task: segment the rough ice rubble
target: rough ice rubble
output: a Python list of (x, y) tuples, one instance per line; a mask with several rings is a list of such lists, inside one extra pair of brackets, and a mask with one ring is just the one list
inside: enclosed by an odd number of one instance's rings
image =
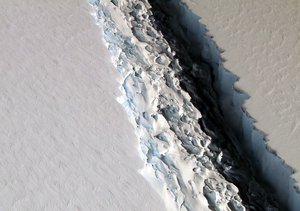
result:
[[(156, 186), (167, 200), (169, 207), (181, 210), (204, 210), (208, 209), (225, 210), (231, 209), (244, 210), (237, 188), (232, 184), (228, 182), (218, 173), (213, 164), (216, 156), (220, 159), (220, 155), (215, 155), (208, 148), (211, 138), (201, 131), (198, 122), (201, 115), (190, 102), (188, 94), (181, 90), (178, 80), (174, 75), (174, 71), (180, 71), (180, 66), (173, 57), (173, 53), (159, 32), (149, 25), (146, 20), (151, 14), (149, 9), (150, 5), (146, 2), (137, 1), (121, 2), (121, 7), (129, 27), (133, 29), (134, 39), (125, 35), (117, 28), (119, 19), (113, 19), (107, 5), (111, 3), (107, 1), (94, 1), (90, 3), (95, 7), (95, 17), (103, 32), (103, 37), (112, 56), (113, 62), (121, 77), (121, 90), (124, 95), (117, 99), (123, 106), (127, 112), (131, 122), (134, 126), (136, 134), (140, 142), (141, 151), (145, 164), (142, 174)], [(168, 64), (172, 61), (177, 63), (178, 69), (169, 69)], [(141, 33), (146, 29), (147, 33)]]

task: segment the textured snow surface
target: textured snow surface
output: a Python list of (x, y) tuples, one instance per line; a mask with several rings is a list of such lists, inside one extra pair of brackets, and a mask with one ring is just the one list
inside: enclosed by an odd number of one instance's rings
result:
[[(300, 137), (300, 64), (299, 60), (300, 50), (300, 2), (295, 0), (282, 1), (278, 0), (257, 1), (259, 0), (241, 1), (232, 0), (226, 1), (216, 0), (212, 1), (204, 0), (184, 0), (195, 14), (201, 16), (201, 22), (205, 24), (214, 40), (220, 48), (225, 50), (222, 56), (226, 61), (223, 66), (237, 76), (240, 80), (234, 85), (239, 89), (244, 91), (251, 97), (243, 104), (246, 111), (256, 120), (255, 126), (266, 134), (267, 146), (295, 170), (295, 174), (291, 175), (291, 171), (282, 165), (280, 160), (264, 150), (264, 134), (257, 131), (252, 131), (252, 121), (247, 114), (240, 116), (240, 112), (236, 109), (248, 96), (221, 91), (228, 101), (223, 104), (226, 111), (231, 107), (233, 112), (227, 114), (227, 119), (236, 116), (242, 118), (231, 125), (237, 129), (248, 142), (248, 146), (252, 155), (257, 158), (257, 163), (262, 173), (270, 182), (285, 203), (289, 204), (291, 209), (297, 210), (299, 206), (299, 195), (295, 196), (293, 188), (295, 184), (291, 177), (295, 178), (298, 186), (300, 179), (300, 161), (299, 163)], [(223, 74), (221, 76), (224, 90), (230, 91), (230, 86), (236, 78), (222, 70)], [(230, 105), (229, 98), (233, 99), (234, 103)], [(225, 81), (229, 82), (226, 86)]]
[(224, 62), (225, 67), (235, 74), (240, 78), (236, 85), (250, 95), (250, 99), (245, 104), (247, 110), (257, 121), (255, 125), (261, 130), (267, 134), (268, 144), (290, 165), (297, 170), (295, 177), (299, 182), (300, 160), (298, 154), (300, 147), (300, 61), (300, 2), (297, 0), (289, 0), (285, 1), (277, 0), (271, 0), (261, 1), (257, 0), (243, 1), (230, 0), (225, 2), (220, 0), (208, 1), (210, 0), (186, 0), (191, 9), (201, 17), (201, 22), (207, 25), (209, 31), (218, 45), (226, 51), (221, 55), (228, 61)]
[(101, 41), (101, 33), (90, 14), (90, 6), (85, 0), (65, 1), (37, 1), (31, 0), (21, 1), (14, 0), (10, 1), (1, 1), (0, 38), (0, 143), (0, 210), (42, 211), (117, 210), (164, 210), (164, 204), (158, 195), (138, 171), (142, 166), (137, 149), (137, 140), (129, 123), (126, 114), (115, 98), (121, 94), (115, 81), (116, 75), (105, 47)]

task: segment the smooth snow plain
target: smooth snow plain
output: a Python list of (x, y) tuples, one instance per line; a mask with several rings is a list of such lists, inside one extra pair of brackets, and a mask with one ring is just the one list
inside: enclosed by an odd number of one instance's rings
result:
[(0, 116), (0, 210), (44, 211), (68, 210), (72, 211), (87, 210), (164, 210), (165, 206), (162, 200), (138, 171), (143, 166), (138, 153), (136, 137), (125, 113), (115, 98), (121, 95), (116, 82), (117, 75), (112, 65), (107, 51), (101, 40), (101, 33), (90, 14), (92, 9), (85, 0), (65, 1), (37, 1), (31, 0), (21, 1), (14, 0), (10, 1), (1, 1), (0, 42)]
[[(224, 96), (224, 109), (230, 124), (237, 129), (243, 138), (248, 141), (248, 147), (256, 159), (261, 172), (275, 188), (278, 195), (294, 210), (299, 209), (299, 195), (295, 194), (294, 186), (299, 186), (300, 178), (300, 161), (299, 157), (300, 143), (300, 84), (300, 64), (299, 60), (300, 50), (300, 1), (294, 0), (282, 1), (278, 0), (272, 1), (260, 1), (256, 0), (244, 1), (231, 0), (226, 2), (218, 0), (211, 1), (205, 0), (184, 0), (193, 13), (199, 15), (201, 23), (205, 24), (209, 34), (218, 46), (218, 50), (223, 59), (215, 58), (211, 60), (226, 60), (219, 68), (220, 74), (221, 99)], [(264, 150), (267, 147), (273, 153), (278, 155), (283, 161), (271, 155)], [(238, 92), (231, 92), (233, 84)], [(252, 124), (259, 130), (253, 131)], [(241, 108), (248, 113), (241, 114)], [(281, 165), (285, 163), (287, 166)]]

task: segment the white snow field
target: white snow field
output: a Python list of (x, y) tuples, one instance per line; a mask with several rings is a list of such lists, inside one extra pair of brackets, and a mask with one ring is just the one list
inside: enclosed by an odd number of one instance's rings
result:
[[(294, 185), (299, 186), (300, 178), (300, 159), (299, 155), (300, 147), (300, 1), (296, 0), (267, 0), (263, 1), (255, 0), (243, 1), (231, 0), (227, 1), (217, 0), (184, 0), (190, 9), (201, 18), (200, 20), (206, 27), (219, 48), (225, 50), (221, 55), (226, 61), (219, 66), (221, 82), (221, 96), (224, 100), (223, 109), (227, 111), (227, 120), (234, 120), (229, 123), (239, 131), (247, 142), (249, 148), (256, 159), (261, 172), (272, 184), (285, 203), (289, 204), (290, 209), (298, 210), (300, 205), (299, 195), (295, 195)], [(294, 170), (292, 176), (288, 167), (283, 167), (280, 160), (264, 150), (265, 146), (264, 139), (266, 139), (268, 148), (275, 153), (289, 166)], [(232, 84), (238, 80), (234, 85), (237, 89), (248, 94), (232, 92)], [(242, 114), (240, 106), (249, 113)], [(252, 123), (259, 130), (264, 132), (254, 131)], [(236, 77), (224, 70), (226, 69), (233, 73)], [(216, 62), (220, 58), (211, 58)]]
[(121, 95), (116, 80), (118, 75), (111, 63), (108, 53), (101, 39), (100, 29), (95, 25), (88, 2), (84, 0), (60, 1), (11, 0), (1, 1), (0, 12), (0, 116), (0, 211), (42, 211), (117, 210), (164, 210), (164, 202), (138, 171), (143, 165), (138, 152), (137, 139), (122, 107), (115, 98)]

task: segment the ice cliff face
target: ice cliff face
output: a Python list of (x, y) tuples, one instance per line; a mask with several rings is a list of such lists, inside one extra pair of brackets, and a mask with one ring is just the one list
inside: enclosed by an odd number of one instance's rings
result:
[[(237, 156), (234, 160), (239, 160), (238, 172), (248, 175), (246, 180), (244, 176), (239, 178), (239, 182), (234, 184), (252, 184), (246, 181), (252, 180), (250, 174), (259, 179), (265, 190), (280, 203), (281, 209), (298, 210), (300, 205), (300, 196), (299, 191), (292, 176), (294, 172), (273, 150), (268, 147), (267, 139), (264, 133), (258, 130), (254, 125), (255, 120), (250, 115), (243, 107), (244, 100), (250, 97), (246, 94), (235, 88), (234, 84), (238, 80), (237, 76), (224, 68), (221, 53), (223, 52), (208, 34), (205, 26), (199, 22), (199, 17), (191, 11), (178, 0), (166, 1), (150, 0), (151, 4), (155, 11), (161, 11), (168, 18), (162, 18), (158, 15), (158, 19), (163, 20), (165, 28), (174, 29), (172, 32), (184, 47), (177, 51), (177, 55), (189, 55), (193, 62), (199, 64), (202, 70), (201, 74), (186, 67), (186, 74), (179, 80), (184, 84), (183, 88), (188, 91), (194, 104), (202, 112), (204, 122), (213, 123), (215, 132), (218, 132), (218, 140), (226, 139), (225, 144), (228, 145), (234, 144), (226, 148), (231, 150), (230, 155), (242, 155), (241, 159)], [(256, 208), (258, 204), (263, 204), (261, 198), (263, 190), (257, 190), (256, 185), (248, 185), (248, 187), (243, 185), (238, 185), (241, 193), (250, 192), (246, 190), (252, 189), (256, 196), (257, 195), (256, 199), (246, 196), (251, 203), (258, 201)], [(252, 170), (248, 171), (249, 165), (245, 165), (244, 158), (247, 158), (246, 163), (250, 164)], [(167, 33), (168, 29), (163, 31), (165, 38)], [(184, 78), (189, 78), (188, 83), (184, 82)], [(219, 105), (210, 102), (216, 102), (216, 98)], [(231, 180), (233, 176), (229, 176), (227, 179)], [(221, 149), (224, 150), (224, 144)], [(244, 167), (244, 171), (240, 169)]]
[(140, 152), (145, 164), (141, 172), (151, 183), (162, 196), (170, 210), (220, 210), (275, 209), (275, 205), (268, 199), (267, 195), (253, 177), (250, 166), (238, 156), (233, 144), (229, 144), (228, 140), (234, 138), (230, 133), (226, 133), (217, 104), (214, 100), (217, 94), (213, 91), (211, 82), (214, 76), (210, 73), (208, 65), (202, 61), (196, 61), (185, 48), (184, 44), (188, 44), (179, 35), (183, 30), (179, 26), (176, 32), (176, 19), (165, 15), (163, 9), (163, 1), (139, 1), (135, 0), (125, 1), (116, 0), (110, 1), (99, 1), (95, 0), (90, 2), (94, 9), (94, 17), (103, 31), (103, 38), (111, 55), (113, 64), (120, 75), (120, 88), (123, 95), (117, 99), (126, 111), (133, 126), (139, 142)]

